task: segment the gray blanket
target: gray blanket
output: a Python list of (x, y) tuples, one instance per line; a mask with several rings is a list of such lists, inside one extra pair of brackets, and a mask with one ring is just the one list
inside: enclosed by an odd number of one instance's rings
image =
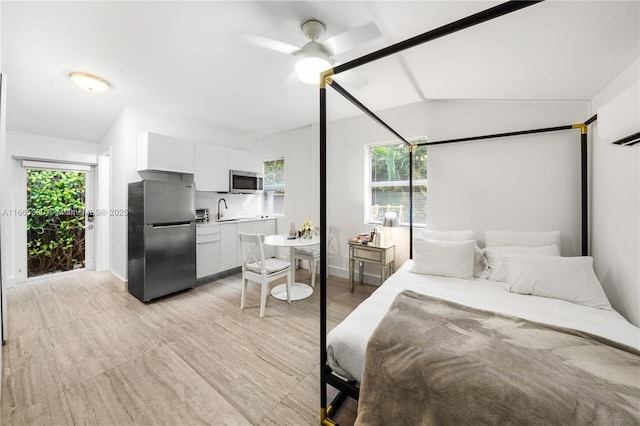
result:
[(579, 332), (531, 322), (517, 318), (476, 309), (409, 291), (403, 291), (398, 296), (368, 342), (356, 425), (554, 425), (640, 425), (640, 354), (634, 349)]

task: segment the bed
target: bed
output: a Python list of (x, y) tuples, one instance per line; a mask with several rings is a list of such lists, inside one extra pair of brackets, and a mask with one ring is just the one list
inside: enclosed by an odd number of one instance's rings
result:
[(505, 283), (481, 279), (465, 279), (417, 274), (409, 272), (414, 261), (409, 260), (367, 299), (360, 304), (347, 318), (328, 333), (327, 340), (328, 364), (334, 372), (347, 379), (361, 381), (363, 373), (366, 348), (369, 338), (387, 312), (395, 297), (403, 290), (410, 290), (472, 307), (519, 317), (529, 320), (582, 331), (603, 337), (640, 350), (640, 330), (631, 324), (614, 310), (602, 310), (557, 299), (512, 293), (505, 289)]
[[(421, 260), (414, 256), (413, 195), (413, 152), (415, 147), (474, 142), (506, 137), (564, 131), (579, 130), (580, 152), (580, 204), (581, 256), (565, 262), (586, 264), (589, 252), (588, 152), (587, 127), (597, 120), (597, 114), (582, 123), (437, 141), (410, 142), (380, 118), (334, 80), (335, 75), (534, 5), (539, 1), (509, 1), (334, 67), (320, 74), (320, 216), (321, 264), (327, 265), (327, 110), (326, 87), (331, 88), (409, 147), (409, 259), (404, 265), (340, 324), (327, 334), (327, 269), (321, 267), (320, 294), (321, 424), (335, 425), (331, 417), (348, 396), (358, 400), (358, 424), (640, 424), (640, 330), (629, 323), (618, 312), (570, 301), (577, 287), (557, 287), (539, 295), (523, 294), (522, 282), (505, 284), (505, 278), (485, 274), (482, 278), (447, 276), (427, 271), (418, 274), (411, 272)], [(481, 374), (463, 377), (446, 368), (450, 363), (482, 365), (485, 358), (497, 363), (481, 367)], [(514, 355), (495, 348), (516, 342), (545, 342), (546, 346)], [(485, 341), (482, 351), (469, 351), (468, 342), (477, 342), (494, 333), (498, 340)], [(453, 330), (453, 335), (434, 337), (423, 332), (432, 328)], [(555, 372), (569, 364), (573, 365), (564, 381), (556, 382)], [(405, 362), (436, 357), (438, 365), (416, 365)], [(425, 356), (432, 348), (447, 345), (454, 351)], [(327, 385), (340, 391), (331, 403), (327, 404)], [(467, 330), (468, 322), (489, 324), (489, 329)], [(578, 359), (565, 360), (557, 354), (577, 352)], [(531, 387), (532, 391), (514, 401), (510, 396)], [(499, 336), (498, 330), (525, 334), (518, 337)], [(520, 362), (520, 368), (502, 368), (503, 358), (506, 364)], [(529, 358), (536, 367), (524, 375)], [(451, 342), (468, 351), (462, 357)], [(579, 358), (582, 353), (597, 354), (589, 360)], [(532, 254), (538, 261), (551, 255), (547, 254)], [(444, 383), (444, 388), (431, 387), (435, 382)], [(449, 410), (435, 413), (432, 406)], [(534, 354), (536, 350), (547, 351), (541, 356)], [(537, 337), (529, 340), (527, 333), (534, 333)], [(426, 399), (423, 389), (431, 389)], [(529, 268), (534, 277), (537, 269)]]
[[(357, 425), (400, 424), (594, 424), (618, 425), (640, 424), (640, 331), (609, 306), (602, 291), (594, 307), (555, 298), (513, 292), (517, 274), (506, 268), (509, 283), (471, 277), (467, 279), (418, 273), (418, 261), (408, 260), (398, 271), (329, 333), (327, 339), (327, 362), (333, 374), (358, 383), (359, 394)], [(537, 286), (545, 280), (545, 264), (557, 270), (560, 265), (582, 263), (591, 268), (590, 258), (578, 257), (562, 258), (558, 255), (504, 255), (500, 262), (534, 262), (532, 272)], [(578, 280), (587, 285), (589, 275), (578, 272)]]

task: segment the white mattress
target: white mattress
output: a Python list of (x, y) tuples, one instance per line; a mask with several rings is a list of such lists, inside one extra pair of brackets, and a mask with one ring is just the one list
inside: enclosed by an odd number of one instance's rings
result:
[(413, 261), (409, 260), (367, 299), (360, 304), (348, 317), (331, 331), (327, 337), (328, 363), (334, 372), (348, 379), (361, 380), (364, 367), (365, 351), (369, 338), (385, 314), (398, 293), (407, 289), (480, 309), (498, 312), (534, 321), (583, 331), (597, 335), (640, 349), (640, 329), (631, 324), (617, 312), (597, 309), (556, 299), (510, 293), (505, 288), (505, 283), (478, 279), (468, 280), (417, 274), (408, 272)]

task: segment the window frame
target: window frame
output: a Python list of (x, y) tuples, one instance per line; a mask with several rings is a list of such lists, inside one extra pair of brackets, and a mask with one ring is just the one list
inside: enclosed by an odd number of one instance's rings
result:
[[(270, 216), (277, 217), (284, 217), (286, 209), (286, 165), (285, 156), (276, 158), (263, 160), (263, 183), (262, 206), (263, 213)], [(280, 161), (280, 159), (283, 163), (283, 173), (284, 181), (282, 184), (274, 185), (267, 185), (264, 181), (265, 163)], [(283, 198), (282, 205), (282, 213), (275, 213), (272, 211), (273, 207), (273, 197), (280, 194)], [(267, 209), (268, 203), (266, 199), (268, 196), (271, 201), (271, 210)]]
[[(371, 216), (371, 211), (373, 206), (372, 201), (372, 189), (382, 187), (407, 187), (408, 192), (409, 180), (376, 182), (372, 182), (371, 159), (371, 153), (373, 149), (377, 147), (402, 145), (405, 142), (398, 140), (387, 141), (367, 144), (364, 145), (364, 171), (365, 175), (364, 182), (364, 223), (370, 225), (382, 225), (382, 220), (374, 220)], [(428, 178), (424, 179), (413, 179), (414, 190), (416, 186), (423, 186), (428, 188)], [(425, 137), (415, 137), (407, 140), (412, 143), (423, 142), (428, 139)], [(409, 227), (409, 222), (404, 222), (398, 221), (398, 227)], [(414, 221), (414, 227), (425, 227), (427, 223), (419, 223)]]

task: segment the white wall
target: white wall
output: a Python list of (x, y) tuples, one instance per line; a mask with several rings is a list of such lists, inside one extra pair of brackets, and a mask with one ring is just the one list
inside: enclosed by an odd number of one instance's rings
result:
[[(614, 308), (620, 312), (633, 324), (640, 327), (640, 145), (624, 147), (602, 142), (598, 134), (597, 120), (591, 127), (591, 136), (593, 144), (592, 169), (592, 228), (591, 243), (594, 260), (594, 268)], [(639, 80), (640, 72), (640, 61), (637, 60), (590, 101), (593, 114), (610, 99)]]
[(97, 160), (97, 152), (98, 146), (93, 143), (83, 141), (64, 139), (55, 137), (33, 134), (11, 131), (7, 131), (7, 151), (6, 156), (26, 158), (37, 160), (78, 163), (87, 164), (96, 164)]
[[(196, 191), (195, 202), (196, 209), (204, 208), (208, 208), (211, 222), (215, 220), (218, 212), (218, 205), (220, 205), (220, 210), (223, 215), (223, 219), (238, 218), (253, 218), (262, 213), (262, 194), (222, 194), (214, 192)], [(219, 202), (220, 198), (225, 200), (227, 209), (224, 202)]]
[(308, 126), (255, 140), (255, 151), (267, 161), (284, 157), (285, 165), (285, 212), (283, 217), (279, 217), (277, 221), (277, 227), (279, 234), (288, 232), (290, 223), (294, 222), (296, 227), (300, 227), (305, 220), (311, 220), (313, 224), (319, 225), (319, 215), (317, 149), (317, 136), (314, 140), (315, 127)]
[[(136, 167), (136, 144), (126, 140), (125, 123), (127, 116), (124, 111), (119, 115), (101, 141), (100, 152), (110, 150), (109, 208), (113, 211), (127, 207), (127, 179), (132, 179), (132, 173), (127, 171)], [(124, 282), (126, 279), (126, 237), (127, 227), (126, 218), (113, 215), (109, 215), (109, 270)]]
[[(562, 234), (562, 254), (566, 256), (579, 255), (581, 251), (580, 144), (580, 130), (571, 130), (431, 147), (428, 156), (428, 226), (435, 229), (467, 229), (482, 230), (497, 229), (527, 231), (561, 230)], [(447, 129), (444, 138), (451, 138), (557, 126), (584, 122), (588, 116), (587, 103), (497, 102), (449, 102), (438, 106), (437, 114), (431, 113), (439, 129)]]
[[(114, 123), (100, 143), (100, 153), (111, 148), (111, 195), (110, 199), (111, 209), (115, 211), (127, 209), (128, 203), (128, 183), (142, 180), (142, 176), (136, 172), (136, 138), (141, 133), (149, 131), (189, 141), (209, 143), (220, 146), (231, 147), (242, 150), (248, 150), (252, 148), (252, 141), (248, 138), (233, 135), (214, 129), (210, 129), (158, 114), (154, 114), (131, 107), (126, 107)], [(126, 282), (127, 274), (127, 216), (112, 216), (110, 224), (111, 242), (111, 272)], [(176, 151), (181, 148), (176, 145)]]
[[(26, 159), (96, 165), (98, 145), (87, 142), (19, 132), (9, 131), (6, 135), (6, 147), (4, 164), (2, 166), (7, 172), (5, 176), (9, 190), (2, 194), (5, 209), (11, 212), (24, 208), (25, 195), (21, 159)], [(19, 282), (27, 279), (26, 263), (26, 222), (23, 216), (12, 215), (2, 218), (8, 221), (8, 235), (3, 234), (3, 240), (7, 239), (6, 245), (12, 248), (7, 255), (7, 270), (4, 274), (11, 283), (14, 279)]]
[[(431, 147), (428, 156), (428, 220), (430, 228), (446, 230), (463, 229), (560, 230), (563, 234), (563, 255), (579, 255), (580, 239), (580, 189), (579, 130), (569, 130), (558, 133)], [(461, 137), (565, 125), (584, 122), (588, 114), (587, 102), (493, 102), (471, 101), (431, 101), (408, 105), (380, 112), (380, 116), (405, 137), (427, 136), (432, 141)], [(364, 161), (366, 144), (393, 140), (393, 136), (366, 117), (358, 117), (331, 123), (328, 127), (328, 224), (330, 228), (329, 266), (331, 274), (346, 277), (348, 269), (347, 238), (352, 235), (369, 230), (374, 226), (364, 224)], [(393, 239), (397, 247), (397, 266), (409, 258), (408, 228), (393, 229)], [(369, 268), (369, 282), (379, 283), (378, 272)]]

